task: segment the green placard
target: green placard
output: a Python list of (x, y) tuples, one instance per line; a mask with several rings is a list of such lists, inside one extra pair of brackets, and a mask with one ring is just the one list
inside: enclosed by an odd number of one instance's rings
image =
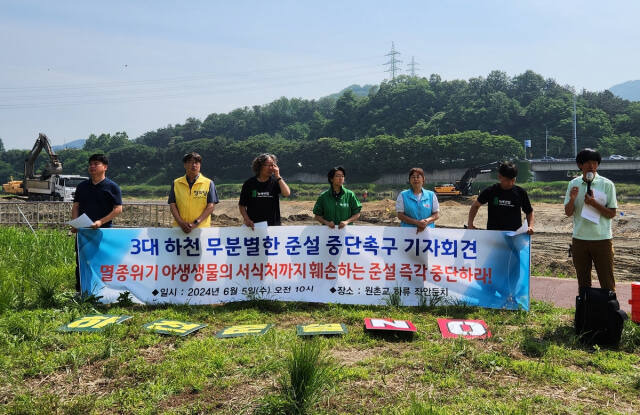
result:
[(88, 315), (73, 321), (59, 328), (58, 331), (67, 332), (83, 332), (81, 331), (92, 332), (101, 331), (106, 327), (113, 324), (118, 324), (133, 317), (124, 315), (120, 316), (114, 315)]
[(297, 325), (297, 335), (300, 336), (328, 335), (342, 335), (347, 333), (347, 329), (345, 325), (341, 323), (330, 323), (328, 324), (315, 324)]
[(272, 326), (272, 324), (254, 324), (252, 325), (239, 325), (227, 327), (219, 331), (216, 335), (219, 338), (224, 338), (237, 337), (249, 335), (262, 335), (268, 331)]
[(160, 334), (174, 335), (185, 336), (207, 326), (206, 324), (202, 324), (189, 322), (185, 322), (174, 320), (160, 319), (142, 326), (145, 328)]

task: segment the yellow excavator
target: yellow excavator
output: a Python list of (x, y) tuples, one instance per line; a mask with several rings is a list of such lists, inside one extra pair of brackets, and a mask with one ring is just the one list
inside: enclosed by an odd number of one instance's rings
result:
[(472, 184), (477, 175), (492, 172), (500, 163), (496, 161), (479, 166), (468, 168), (460, 180), (457, 180), (455, 184), (446, 184), (433, 187), (438, 198), (442, 198), (462, 196), (472, 196)]

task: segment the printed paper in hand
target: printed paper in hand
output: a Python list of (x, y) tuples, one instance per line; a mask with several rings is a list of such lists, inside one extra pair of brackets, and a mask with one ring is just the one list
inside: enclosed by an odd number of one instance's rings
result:
[[(594, 207), (585, 204), (582, 209), (581, 216), (586, 219), (597, 224), (599, 221), (601, 215)], [(606, 194), (600, 191), (592, 189), (595, 200), (601, 205), (606, 206)]]
[(86, 214), (82, 214), (81, 216), (68, 222), (68, 224), (77, 229), (84, 228), (90, 228), (94, 221), (91, 220)]

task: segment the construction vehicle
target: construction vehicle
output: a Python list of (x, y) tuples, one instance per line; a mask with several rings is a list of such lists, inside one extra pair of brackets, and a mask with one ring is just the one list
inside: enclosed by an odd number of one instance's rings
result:
[[(87, 177), (72, 175), (62, 175), (63, 166), (58, 157), (53, 150), (50, 144), (49, 140), (45, 134), (40, 133), (24, 164), (24, 178), (22, 181), (12, 180), (3, 185), (4, 192), (18, 196), (25, 196), (30, 200), (44, 200), (73, 201), (76, 186), (82, 181), (87, 179)], [(49, 157), (49, 163), (46, 165), (41, 174), (35, 174), (35, 164), (40, 152), (44, 149)]]
[(472, 196), (472, 184), (477, 175), (492, 172), (500, 163), (496, 161), (467, 169), (461, 179), (454, 184), (447, 184), (436, 186), (434, 187), (434, 191), (439, 198), (466, 196)]

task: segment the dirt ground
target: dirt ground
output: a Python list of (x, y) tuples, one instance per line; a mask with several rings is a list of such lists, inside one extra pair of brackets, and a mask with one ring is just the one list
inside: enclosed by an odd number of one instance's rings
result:
[[(535, 233), (532, 238), (532, 275), (575, 276), (571, 260), (568, 256), (568, 247), (571, 240), (572, 219), (565, 216), (562, 204), (534, 203), (535, 223)], [(637, 281), (640, 271), (640, 204), (624, 204), (619, 206), (618, 213), (613, 223), (615, 258), (615, 274), (618, 281)], [(359, 223), (371, 225), (391, 226), (398, 225), (399, 221), (395, 215), (395, 202), (391, 200), (365, 202)], [(435, 226), (449, 228), (462, 228), (466, 221), (471, 200), (447, 200), (440, 203), (440, 217)], [(294, 225), (317, 224), (313, 219), (313, 201), (293, 201), (281, 200), (281, 213), (284, 224)], [(240, 217), (237, 208), (237, 200), (223, 200), (214, 211), (214, 225), (223, 226), (234, 226), (240, 224)], [(486, 223), (487, 208), (482, 206), (475, 220), (476, 226), (483, 227)]]

